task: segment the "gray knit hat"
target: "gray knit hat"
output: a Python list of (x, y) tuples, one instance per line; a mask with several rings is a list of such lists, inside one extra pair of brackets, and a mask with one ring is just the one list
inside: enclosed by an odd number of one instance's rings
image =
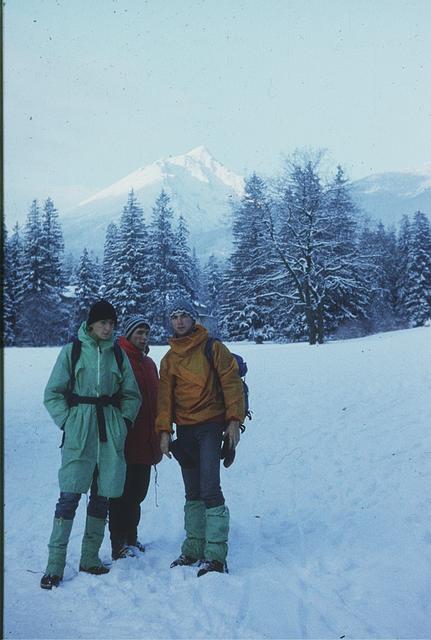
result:
[(146, 326), (150, 331), (150, 325), (147, 319), (142, 315), (138, 314), (134, 314), (126, 319), (124, 323), (123, 332), (126, 339), (130, 338), (135, 330), (140, 326)]
[(194, 322), (197, 318), (197, 314), (190, 302), (183, 298), (176, 298), (169, 304), (168, 311), (170, 319), (174, 314), (184, 313), (190, 316)]

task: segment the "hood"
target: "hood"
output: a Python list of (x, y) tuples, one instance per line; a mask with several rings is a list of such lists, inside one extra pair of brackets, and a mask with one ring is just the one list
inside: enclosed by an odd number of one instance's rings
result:
[(95, 346), (99, 346), (102, 351), (108, 348), (113, 346), (113, 338), (106, 340), (99, 340), (90, 335), (87, 328), (87, 322), (83, 321), (80, 326), (78, 333), (78, 337), (81, 342), (84, 343)]
[(142, 351), (136, 347), (124, 336), (120, 336), (118, 339), (118, 342), (121, 348), (126, 352), (128, 356), (141, 358), (146, 356), (150, 350), (148, 346), (145, 352)]
[(179, 355), (182, 355), (194, 349), (208, 339), (208, 330), (199, 324), (196, 324), (194, 330), (189, 335), (182, 337), (169, 339), (169, 343), (172, 351)]

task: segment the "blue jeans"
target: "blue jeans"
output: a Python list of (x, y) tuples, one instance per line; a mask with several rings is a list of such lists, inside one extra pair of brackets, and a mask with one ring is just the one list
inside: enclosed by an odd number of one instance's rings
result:
[(204, 423), (199, 425), (177, 426), (177, 437), (181, 445), (193, 458), (196, 463), (194, 468), (181, 468), (187, 501), (203, 500), (207, 509), (223, 505), (225, 501), (220, 484), (220, 453), (224, 426), (217, 423)]
[[(92, 485), (91, 485), (89, 502), (87, 508), (87, 515), (97, 518), (106, 519), (108, 511), (109, 502), (107, 498), (98, 495), (97, 488), (97, 480), (98, 470), (96, 465), (93, 475)], [(64, 492), (60, 492), (60, 497), (56, 505), (55, 514), (55, 518), (62, 518), (68, 520), (73, 520), (81, 497), (81, 493)]]

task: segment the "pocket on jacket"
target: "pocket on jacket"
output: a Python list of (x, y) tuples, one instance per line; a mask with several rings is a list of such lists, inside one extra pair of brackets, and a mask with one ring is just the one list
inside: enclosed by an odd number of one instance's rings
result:
[(85, 447), (86, 438), (88, 434), (85, 429), (84, 420), (75, 411), (75, 415), (71, 415), (71, 411), (63, 428), (64, 430), (64, 439), (63, 446), (64, 448), (81, 450)]
[(124, 451), (125, 442), (127, 437), (128, 431), (125, 420), (119, 411), (115, 411), (116, 425), (116, 429), (113, 424), (112, 434), (114, 443), (114, 445), (117, 451)]

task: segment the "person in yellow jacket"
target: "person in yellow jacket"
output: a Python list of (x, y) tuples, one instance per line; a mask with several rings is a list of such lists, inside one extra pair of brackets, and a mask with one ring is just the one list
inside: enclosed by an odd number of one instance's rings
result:
[[(244, 419), (245, 407), (242, 385), (236, 360), (222, 342), (214, 341), (212, 347), (213, 367), (204, 353), (208, 337), (208, 331), (196, 321), (196, 314), (191, 304), (182, 298), (171, 302), (169, 313), (174, 335), (169, 341), (170, 349), (161, 361), (156, 428), (160, 433), (160, 444), (162, 453), (171, 458), (171, 450), (180, 463), (185, 489), (186, 500), (184, 509), (186, 537), (182, 545), (180, 556), (172, 562), (171, 567), (199, 564), (198, 577), (212, 571), (227, 572), (226, 558), (228, 549), (229, 513), (220, 485), (220, 453), (222, 444), (225, 439), (229, 448), (234, 451), (240, 439), (240, 425)], [(172, 441), (172, 423), (176, 424), (176, 440)]]

